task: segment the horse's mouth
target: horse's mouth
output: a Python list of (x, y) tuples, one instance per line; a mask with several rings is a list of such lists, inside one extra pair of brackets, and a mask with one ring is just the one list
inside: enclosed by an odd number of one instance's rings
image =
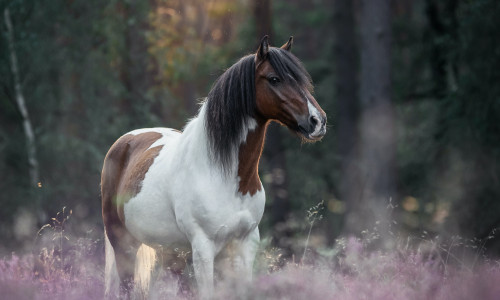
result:
[(313, 143), (319, 141), (325, 136), (326, 132), (326, 128), (323, 126), (319, 132), (308, 132), (302, 126), (298, 126), (298, 130), (297, 128), (296, 133), (297, 134), (301, 137), (303, 141)]
[(321, 140), (324, 136), (325, 135), (314, 136), (307, 134), (309, 135), (301, 135), (302, 139), (308, 142), (316, 142)]

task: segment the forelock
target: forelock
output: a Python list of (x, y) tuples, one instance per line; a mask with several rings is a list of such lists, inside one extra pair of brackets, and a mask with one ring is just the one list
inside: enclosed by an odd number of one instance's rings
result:
[(272, 47), (274, 48), (270, 48), (268, 53), (269, 61), (274, 70), (281, 79), (287, 82), (295, 83), (311, 91), (312, 91), (312, 80), (309, 74), (306, 70), (301, 61), (296, 57), (289, 51), (280, 48), (276, 48)]

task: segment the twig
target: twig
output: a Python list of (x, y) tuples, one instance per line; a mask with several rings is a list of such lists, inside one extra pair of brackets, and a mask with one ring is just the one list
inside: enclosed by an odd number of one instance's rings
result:
[(316, 220), (320, 220), (322, 219), (322, 215), (320, 213), (323, 208), (324, 201), (322, 200), (321, 202), (307, 210), (307, 218), (310, 224), (308, 233), (307, 237), (303, 254), (300, 262), (303, 263), (307, 250), (311, 233), (314, 224)]

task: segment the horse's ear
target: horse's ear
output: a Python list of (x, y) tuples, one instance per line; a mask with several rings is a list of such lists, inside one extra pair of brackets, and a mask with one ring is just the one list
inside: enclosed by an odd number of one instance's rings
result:
[(291, 51), (292, 46), (293, 42), (293, 36), (290, 36), (289, 40), (282, 46), (281, 45), (281, 49), (283, 49), (287, 51)]
[(265, 35), (262, 39), (259, 47), (256, 54), (255, 59), (256, 65), (257, 65), (261, 62), (267, 59), (269, 50), (269, 46), (268, 35)]

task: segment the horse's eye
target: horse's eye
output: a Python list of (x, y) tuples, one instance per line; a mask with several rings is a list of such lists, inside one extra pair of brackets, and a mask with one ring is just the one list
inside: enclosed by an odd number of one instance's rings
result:
[(269, 78), (268, 79), (269, 83), (272, 85), (278, 85), (276, 84), (280, 83), (280, 79), (277, 77), (273, 76)]

